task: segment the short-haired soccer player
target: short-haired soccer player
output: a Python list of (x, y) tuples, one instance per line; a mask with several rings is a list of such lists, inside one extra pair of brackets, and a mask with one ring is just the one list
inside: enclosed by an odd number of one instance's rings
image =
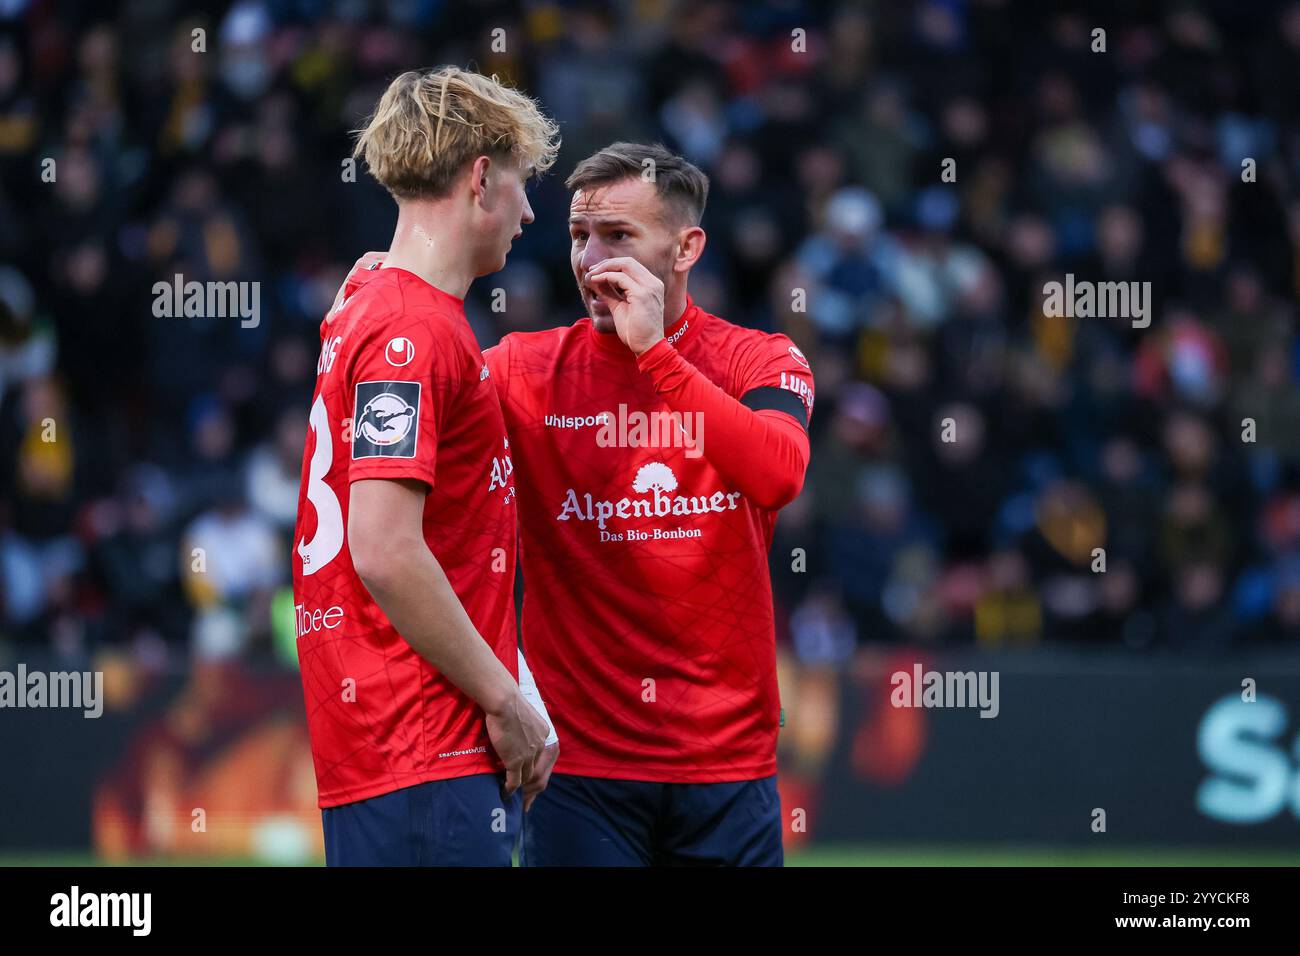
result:
[(554, 752), (546, 712), (521, 691), (514, 604), (516, 505), (512, 457), (495, 384), (464, 315), (463, 299), (474, 278), (501, 269), (512, 241), (533, 218), (524, 183), (555, 162), (558, 130), (531, 99), (487, 77), (450, 67), (402, 74), (390, 84), (355, 148), (398, 204), (397, 228), (383, 268), (354, 273), (321, 328), (321, 352), (304, 458), (295, 542), (294, 581), (299, 656), (329, 865), (510, 865), (521, 799), (530, 803), (545, 785)]
[(497, 383), (516, 467), (524, 579), (523, 638), (526, 652), (564, 743), (553, 777), (524, 822), (524, 865), (782, 864), (782, 821), (775, 774), (780, 706), (776, 674), (774, 608), (767, 559), (777, 512), (800, 492), (809, 458), (807, 427), (814, 397), (810, 364), (789, 338), (738, 326), (698, 308), (687, 292), (688, 275), (706, 246), (701, 222), (709, 181), (697, 167), (659, 146), (617, 143), (580, 162), (569, 179), (571, 266), (588, 316), (565, 328), (508, 335), (486, 355)]

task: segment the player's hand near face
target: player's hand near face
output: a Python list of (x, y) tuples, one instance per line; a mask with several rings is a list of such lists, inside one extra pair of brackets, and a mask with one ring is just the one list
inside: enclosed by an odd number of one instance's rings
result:
[(664, 283), (638, 261), (630, 257), (617, 257), (600, 261), (587, 272), (586, 281), (609, 305), (619, 337), (635, 355), (640, 355), (663, 338), (664, 318)]
[[(547, 748), (545, 743), (550, 731), (549, 725), (518, 691), (501, 708), (487, 711), (487, 730), (494, 749), (505, 766), (507, 775), (503, 797), (508, 797), (526, 782), (534, 787), (539, 765)], [(526, 803), (532, 803), (527, 797), (530, 790), (525, 789)], [(535, 789), (539, 794), (545, 783)]]

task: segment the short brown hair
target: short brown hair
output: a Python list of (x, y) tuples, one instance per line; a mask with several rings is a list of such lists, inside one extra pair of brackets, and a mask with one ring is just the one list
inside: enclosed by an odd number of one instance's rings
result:
[(559, 146), (558, 125), (543, 114), (535, 100), (491, 78), (450, 66), (426, 72), (406, 71), (391, 82), (357, 140), (353, 156), (363, 156), (372, 175), (397, 199), (434, 198), (444, 195), (464, 165), (480, 155), (512, 156), (540, 175), (554, 163)]
[(676, 219), (696, 226), (700, 223), (708, 197), (709, 179), (703, 171), (682, 157), (673, 153), (661, 144), (643, 144), (617, 142), (600, 150), (591, 156), (579, 162), (564, 184), (571, 190), (580, 190), (595, 186), (612, 184), (628, 178), (643, 177), (653, 179), (658, 196), (677, 214)]

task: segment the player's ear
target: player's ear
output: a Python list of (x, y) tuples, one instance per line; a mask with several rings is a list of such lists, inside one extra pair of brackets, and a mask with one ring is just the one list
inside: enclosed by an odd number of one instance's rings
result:
[(706, 242), (706, 234), (700, 226), (691, 226), (681, 231), (678, 235), (676, 255), (673, 264), (673, 272), (687, 273), (698, 261), (702, 255)]
[(471, 168), (470, 187), (475, 199), (481, 204), (486, 201), (486, 194), (488, 187), (488, 179), (492, 164), (491, 158), (486, 155), (480, 155), (474, 161)]

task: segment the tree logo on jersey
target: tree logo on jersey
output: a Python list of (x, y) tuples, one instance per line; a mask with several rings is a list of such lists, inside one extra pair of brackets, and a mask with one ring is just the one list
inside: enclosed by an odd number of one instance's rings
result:
[(353, 460), (375, 457), (415, 458), (421, 387), (419, 382), (362, 382), (356, 386), (354, 422)]
[(398, 367), (403, 367), (409, 364), (415, 358), (415, 348), (413, 343), (408, 337), (394, 337), (386, 344), (385, 357), (389, 364)]
[(793, 345), (789, 347), (789, 353), (795, 360), (797, 362), (806, 369), (810, 370), (810, 365), (804, 353), (798, 348)]
[(676, 490), (678, 486), (676, 477), (670, 468), (662, 462), (652, 462), (641, 467), (638, 471), (632, 485), (634, 491), (644, 494), (654, 489), (664, 492), (671, 492)]

